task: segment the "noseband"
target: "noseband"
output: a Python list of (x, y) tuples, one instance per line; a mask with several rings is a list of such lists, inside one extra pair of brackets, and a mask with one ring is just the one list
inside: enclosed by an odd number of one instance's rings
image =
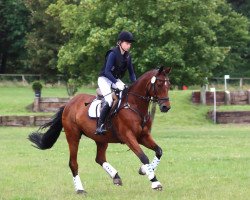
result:
[[(128, 94), (131, 94), (139, 98), (144, 99), (144, 100), (149, 102), (149, 101), (157, 103), (163, 102), (167, 102), (169, 101), (169, 97), (167, 97), (159, 98), (157, 94), (156, 87), (156, 82), (157, 80), (165, 83), (165, 84), (170, 81), (167, 79), (161, 79), (154, 76), (153, 76), (150, 83), (147, 83), (146, 88), (147, 88), (146, 95), (147, 96), (144, 96), (137, 94), (133, 92), (128, 92), (127, 95), (128, 97)], [(153, 94), (155, 95), (151, 96), (150, 93), (150, 92), (153, 87)], [(150, 88), (148, 88), (148, 84), (152, 84), (150, 86)]]

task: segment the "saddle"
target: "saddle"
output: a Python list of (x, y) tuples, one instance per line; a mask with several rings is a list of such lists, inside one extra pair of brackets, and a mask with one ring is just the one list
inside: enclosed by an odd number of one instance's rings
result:
[[(98, 87), (96, 90), (96, 97), (92, 102), (88, 110), (88, 113), (89, 117), (94, 118), (98, 118), (100, 116), (100, 112), (103, 106), (103, 104), (105, 100), (102, 94), (100, 89)], [(122, 92), (113, 91), (112, 94), (113, 102), (111, 108), (110, 113), (114, 113), (119, 106), (120, 104), (121, 98), (120, 99), (119, 96), (121, 97), (122, 94), (121, 94)]]

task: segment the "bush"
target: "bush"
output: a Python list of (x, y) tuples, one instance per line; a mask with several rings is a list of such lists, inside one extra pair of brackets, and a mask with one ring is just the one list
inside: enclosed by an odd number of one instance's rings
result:
[(66, 86), (67, 87), (67, 91), (69, 96), (73, 96), (78, 90), (78, 89), (82, 84), (80, 80), (79, 79), (75, 79), (69, 78), (71, 79), (68, 79)]
[(32, 84), (32, 89), (35, 91), (41, 91), (43, 86), (42, 85), (40, 81), (34, 81)]

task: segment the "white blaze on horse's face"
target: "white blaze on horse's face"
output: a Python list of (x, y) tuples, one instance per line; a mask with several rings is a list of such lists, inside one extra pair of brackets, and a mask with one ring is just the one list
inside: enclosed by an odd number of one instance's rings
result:
[(156, 77), (154, 75), (151, 79), (151, 84), (154, 84), (156, 80)]

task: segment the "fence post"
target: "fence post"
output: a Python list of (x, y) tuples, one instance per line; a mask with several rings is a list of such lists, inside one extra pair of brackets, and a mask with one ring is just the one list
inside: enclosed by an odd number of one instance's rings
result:
[(231, 104), (231, 100), (230, 91), (225, 91), (225, 105), (230, 105)]
[[(152, 108), (151, 106), (150, 114), (152, 121), (151, 123), (153, 124), (154, 119), (156, 110), (156, 103), (154, 103), (156, 102), (152, 103)], [(150, 128), (150, 132), (152, 127), (152, 125)]]
[(206, 87), (204, 86), (201, 87), (200, 96), (201, 104), (206, 105)]
[(242, 91), (243, 87), (243, 78), (240, 78), (240, 88)]
[(22, 83), (24, 87), (27, 82), (24, 76), (25, 75), (21, 75), (22, 79)]
[(40, 110), (40, 97), (35, 97), (34, 102), (33, 111), (35, 112), (39, 112)]
[(250, 104), (250, 90), (247, 90), (247, 92), (248, 104)]
[(224, 79), (225, 91), (227, 91), (227, 79), (231, 78), (230, 77), (229, 75), (224, 75)]
[(213, 92), (213, 101), (214, 105), (213, 114), (214, 123), (216, 124), (216, 103), (217, 105), (216, 98), (216, 88), (210, 88), (210, 91)]
[(29, 125), (34, 126), (35, 124), (35, 116), (30, 116), (29, 120), (30, 118)]

